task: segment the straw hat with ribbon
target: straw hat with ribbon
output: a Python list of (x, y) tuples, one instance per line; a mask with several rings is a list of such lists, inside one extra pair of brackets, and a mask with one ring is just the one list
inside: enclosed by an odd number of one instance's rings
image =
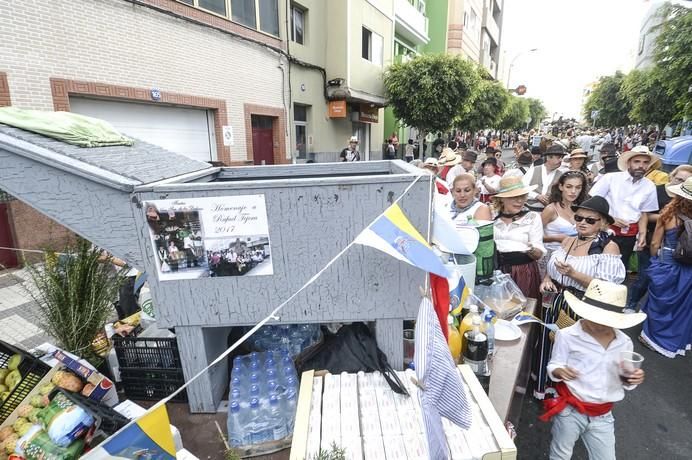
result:
[(570, 161), (568, 160), (582, 158), (586, 159), (589, 157), (588, 156), (584, 150), (580, 148), (579, 148), (572, 150), (570, 154), (565, 157), (565, 160)]
[(637, 156), (646, 156), (650, 158), (653, 165), (657, 160), (660, 163), (659, 157), (650, 151), (648, 147), (644, 145), (640, 145), (635, 147), (631, 150), (621, 154), (618, 158), (618, 168), (622, 171), (627, 171), (627, 164), (629, 160)]
[(564, 292), (565, 299), (575, 314), (588, 321), (618, 329), (625, 329), (633, 327), (643, 322), (647, 315), (641, 312), (629, 314), (621, 313), (627, 304), (627, 286), (594, 279), (589, 285), (582, 299), (578, 298), (569, 291)]
[(527, 194), (537, 188), (537, 185), (528, 186), (523, 183), (521, 177), (511, 177), (504, 177), (500, 180), (498, 192), (493, 196), (499, 198), (507, 198), (519, 196)]
[(461, 156), (457, 154), (450, 148), (446, 146), (442, 151), (438, 160), (438, 164), (440, 167), (447, 166), (453, 166), (459, 164), (462, 160)]
[(670, 185), (666, 186), (666, 191), (669, 196), (673, 197), (676, 195), (689, 200), (692, 200), (692, 176), (686, 179), (682, 184), (674, 185)]

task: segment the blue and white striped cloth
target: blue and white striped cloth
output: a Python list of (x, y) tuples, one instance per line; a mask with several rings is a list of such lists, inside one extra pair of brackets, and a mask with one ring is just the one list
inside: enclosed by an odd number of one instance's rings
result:
[(449, 460), (450, 450), (446, 441), (441, 418), (443, 416), (464, 429), (471, 428), (472, 414), (461, 379), (441, 330), (439, 321), (429, 298), (423, 298), (418, 313), (415, 334), (415, 350), (414, 359), (417, 379), (422, 388), (418, 393), (422, 410), (429, 457), (430, 460)]

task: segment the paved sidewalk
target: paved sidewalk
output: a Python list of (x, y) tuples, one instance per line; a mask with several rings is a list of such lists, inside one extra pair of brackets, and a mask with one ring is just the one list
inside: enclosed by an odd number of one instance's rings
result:
[(30, 292), (34, 287), (30, 274), (25, 268), (16, 270), (6, 270), (0, 271), (0, 340), (19, 346), (24, 349), (29, 349), (52, 339), (39, 325), (41, 322), (38, 304), (31, 297)]

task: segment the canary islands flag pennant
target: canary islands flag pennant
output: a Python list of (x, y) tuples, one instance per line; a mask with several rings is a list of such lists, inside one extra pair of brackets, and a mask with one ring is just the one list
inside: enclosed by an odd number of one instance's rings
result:
[(163, 460), (174, 460), (176, 456), (175, 446), (165, 405), (162, 405), (151, 412), (147, 413), (109, 438), (99, 446), (81, 458), (90, 460), (113, 459), (140, 459)]
[(423, 270), (447, 278), (448, 272), (443, 263), (420, 233), (414, 227), (397, 204), (393, 204), (382, 215), (356, 237), (355, 243), (372, 247), (400, 260)]
[(450, 310), (452, 314), (456, 316), (460, 315), (463, 307), (470, 293), (470, 290), (466, 284), (463, 276), (459, 276), (459, 280), (455, 288), (450, 291)]

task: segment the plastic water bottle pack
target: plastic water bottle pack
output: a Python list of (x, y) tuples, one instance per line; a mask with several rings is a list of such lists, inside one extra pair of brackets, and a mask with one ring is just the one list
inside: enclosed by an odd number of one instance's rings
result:
[(296, 370), (288, 348), (279, 351), (257, 352), (234, 358), (229, 391), (229, 407), (227, 425), (229, 442), (234, 447), (244, 446), (280, 440), (292, 434), (293, 430), (299, 386)]
[(251, 338), (252, 348), (258, 351), (276, 351), (287, 350), (292, 357), (296, 356), (305, 349), (318, 342), (321, 338), (321, 332), (319, 324), (294, 324), (290, 325), (273, 325), (265, 326), (258, 330)]

